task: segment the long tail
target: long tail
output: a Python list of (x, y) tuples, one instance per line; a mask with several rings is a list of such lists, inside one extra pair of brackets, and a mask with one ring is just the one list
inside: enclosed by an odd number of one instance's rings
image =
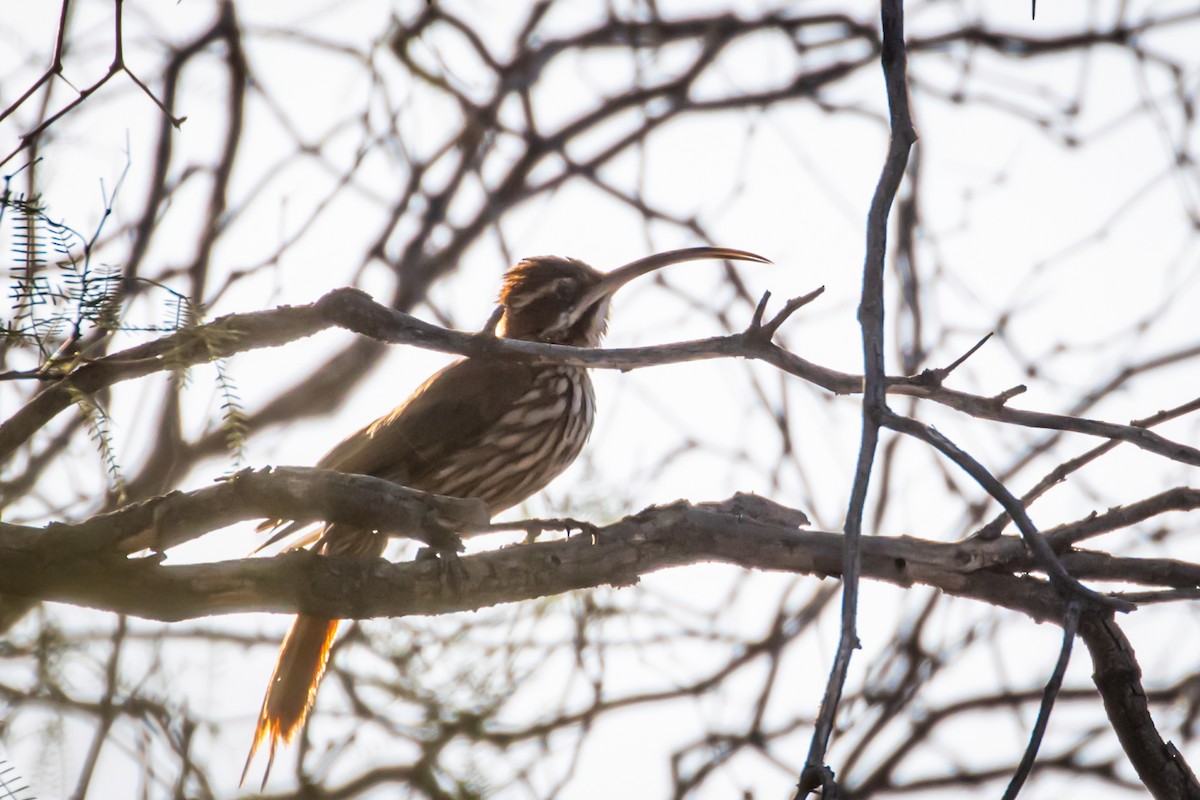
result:
[(269, 739), (268, 762), (263, 778), (264, 787), (270, 772), (279, 740), (290, 742), (301, 727), (316, 695), (318, 685), (326, 666), (330, 649), (339, 621), (303, 616), (297, 616), (282, 644), (279, 656), (264, 698), (254, 737), (239, 785), (243, 783), (256, 751), (264, 739)]

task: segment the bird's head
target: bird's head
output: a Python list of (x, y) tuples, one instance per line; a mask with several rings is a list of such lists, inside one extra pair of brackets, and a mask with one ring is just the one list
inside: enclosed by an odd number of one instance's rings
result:
[(698, 247), (661, 253), (638, 260), (607, 273), (603, 273), (576, 259), (553, 256), (527, 257), (505, 273), (499, 301), (504, 311), (498, 333), (506, 337), (585, 347), (596, 347), (606, 330), (610, 301), (617, 290), (634, 278), (670, 264), (703, 259), (725, 259), (769, 263), (768, 259), (749, 252), (728, 248)]

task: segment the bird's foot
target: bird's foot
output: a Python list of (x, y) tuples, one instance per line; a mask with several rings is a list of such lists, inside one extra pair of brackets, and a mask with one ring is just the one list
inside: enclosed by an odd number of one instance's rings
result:
[(525, 543), (533, 543), (543, 532), (560, 530), (564, 531), (568, 538), (576, 531), (580, 533), (589, 535), (592, 540), (596, 539), (599, 527), (592, 523), (571, 518), (553, 518), (545, 519), (530, 520), (523, 524), (526, 534)]
[(461, 589), (464, 582), (469, 579), (469, 575), (456, 550), (430, 547), (424, 547), (417, 551), (415, 561), (422, 561), (434, 560), (437, 562), (439, 579), (449, 587), (453, 592), (458, 593)]

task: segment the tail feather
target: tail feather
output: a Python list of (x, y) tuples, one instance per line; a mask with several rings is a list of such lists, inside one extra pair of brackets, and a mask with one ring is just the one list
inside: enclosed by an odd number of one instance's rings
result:
[(297, 616), (285, 638), (263, 702), (254, 737), (239, 785), (244, 782), (255, 753), (264, 740), (268, 740), (268, 760), (263, 779), (263, 787), (269, 775), (278, 743), (291, 741), (300, 729), (315, 698), (318, 685), (326, 667), (330, 649), (339, 621), (303, 616)]

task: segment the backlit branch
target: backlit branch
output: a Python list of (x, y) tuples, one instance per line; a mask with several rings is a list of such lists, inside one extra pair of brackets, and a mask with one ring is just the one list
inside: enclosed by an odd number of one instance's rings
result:
[[(839, 577), (843, 568), (843, 534), (795, 529), (794, 525), (760, 521), (743, 513), (680, 502), (650, 509), (587, 533), (556, 541), (537, 542), (461, 557), (462, 584), (434, 559), (395, 563), (380, 560), (367, 562), (294, 551), (275, 557), (192, 565), (163, 565), (158, 558), (127, 558), (118, 552), (102, 558), (99, 549), (58, 547), (11, 525), (0, 529), (4, 558), (0, 560), (0, 580), (11, 593), (96, 607), (154, 619), (175, 620), (248, 611), (303, 612), (332, 617), (355, 618), (440, 614), (553, 595), (585, 587), (630, 585), (654, 571), (700, 562), (720, 562), (753, 569)], [(1028, 576), (1037, 566), (1016, 536), (952, 544), (904, 537), (869, 536), (862, 539), (863, 577), (900, 586), (927, 585), (947, 593), (1015, 610), (1039, 621), (1061, 621), (1064, 603), (1047, 581)], [(1177, 561), (1174, 569), (1140, 570), (1133, 560), (1093, 553), (1079, 570), (1168, 580), (1174, 585), (1200, 586), (1200, 568)], [(112, 542), (112, 535), (93, 531), (94, 541)], [(171, 540), (188, 538), (163, 532)]]
[[(767, 362), (790, 374), (842, 396), (861, 392), (862, 377), (815, 364), (765, 340), (755, 327), (740, 333), (672, 344), (635, 348), (583, 349), (467, 333), (442, 328), (374, 302), (366, 293), (353, 289), (337, 289), (310, 305), (231, 315), (111, 355), (82, 366), (45, 388), (12, 417), (0, 424), (0, 459), (6, 458), (41, 427), (70, 405), (72, 390), (88, 394), (124, 381), (262, 348), (279, 346), (337, 326), (389, 344), (405, 344), (443, 352), (475, 357), (503, 354), (531, 357), (567, 364), (624, 371), (660, 365), (723, 358), (750, 358)], [(888, 393), (928, 399), (976, 417), (1029, 427), (1061, 430), (1126, 442), (1187, 465), (1200, 466), (1200, 450), (1153, 433), (1146, 428), (1056, 414), (1009, 408), (991, 398), (937, 386), (931, 387), (892, 377), (887, 384)]]

